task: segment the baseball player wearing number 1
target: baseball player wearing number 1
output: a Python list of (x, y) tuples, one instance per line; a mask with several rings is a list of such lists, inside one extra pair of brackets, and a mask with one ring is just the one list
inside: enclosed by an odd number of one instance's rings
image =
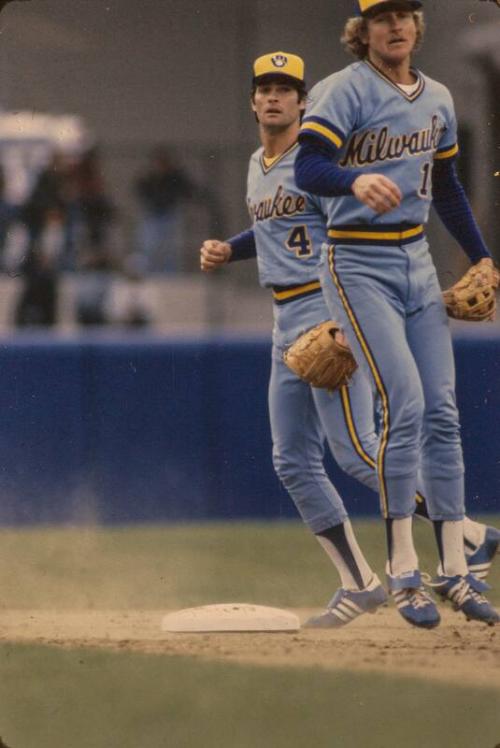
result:
[[(294, 500), (301, 515), (339, 570), (343, 586), (334, 596), (325, 613), (311, 620), (308, 625), (331, 626), (343, 625), (367, 610), (374, 609), (386, 598), (379, 583), (359, 550), (339, 496), (325, 474), (323, 463), (325, 434), (338, 465), (374, 490), (378, 490), (375, 462), (378, 440), (374, 425), (372, 392), (367, 379), (357, 371), (348, 386), (332, 394), (305, 384), (284, 365), (283, 352), (302, 332), (330, 317), (321, 295), (317, 275), (320, 247), (328, 239), (321, 201), (297, 189), (293, 176), (299, 126), (305, 98), (302, 61), (296, 56), (284, 53), (274, 53), (258, 59), (255, 63), (252, 102), (259, 124), (262, 146), (251, 158), (248, 179), (248, 203), (254, 228), (226, 241), (207, 240), (201, 249), (201, 269), (208, 273), (230, 262), (257, 256), (261, 283), (272, 290), (274, 301), (274, 319), (272, 369), (269, 390), (269, 403), (273, 444), (273, 461), (278, 474)], [(480, 563), (482, 574), (487, 573), (498, 542), (493, 529), (468, 520), (467, 528), (472, 567)], [(425, 503), (422, 499), (418, 509), (426, 516)]]
[(431, 626), (439, 618), (435, 605), (423, 587), (412, 536), (412, 520), (419, 465), (422, 472), (429, 514), (433, 522), (441, 564), (433, 588), (469, 618), (496, 624), (500, 617), (481, 593), (485, 588), (468, 572), (463, 543), (464, 494), (462, 452), (454, 389), (454, 366), (450, 332), (437, 278), (426, 240), (424, 227), (432, 201), (441, 219), (474, 263), (492, 263), (453, 167), (457, 152), (456, 123), (452, 99), (447, 89), (411, 66), (411, 55), (422, 35), (423, 25), (420, 0), (358, 0), (358, 18), (348, 20), (343, 37), (358, 61), (314, 86), (299, 137), (301, 145), (295, 164), (296, 183), (303, 189), (327, 197), (328, 243), (323, 254), (322, 286), (331, 314), (341, 322), (356, 359), (376, 388), (382, 407), (382, 424), (377, 463), (382, 513), (386, 520), (388, 547), (387, 581), (402, 617), (417, 626)]

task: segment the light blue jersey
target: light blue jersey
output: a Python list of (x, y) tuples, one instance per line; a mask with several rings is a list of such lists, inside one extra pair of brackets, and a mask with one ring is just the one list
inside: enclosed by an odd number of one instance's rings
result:
[(407, 94), (367, 60), (353, 64), (321, 81), (312, 89), (301, 132), (319, 139), (335, 150), (334, 162), (338, 167), (348, 169), (361, 169), (363, 174), (382, 174), (397, 184), (403, 195), (400, 207), (381, 216), (358, 201), (353, 195), (339, 197), (328, 201), (328, 226), (349, 226), (363, 224), (426, 224), (432, 199), (431, 180), (434, 159), (452, 158), (457, 154), (457, 127), (452, 98), (446, 87), (415, 70), (418, 84), (413, 94)]
[(263, 156), (263, 147), (259, 148), (250, 158), (247, 187), (247, 204), (253, 226), (257, 255), (260, 282), (263, 287), (286, 287), (317, 282), (318, 274), (317, 268), (321, 246), (327, 240), (324, 211), (327, 201), (299, 190), (294, 181), (294, 163), (299, 144), (295, 144), (266, 168)]
[(272, 288), (274, 321), (271, 375), (268, 394), (273, 450), (273, 463), (278, 476), (291, 495), (303, 520), (315, 534), (344, 523), (347, 515), (341, 498), (325, 472), (323, 462), (326, 436), (332, 453), (341, 467), (374, 490), (378, 487), (374, 460), (378, 444), (373, 415), (373, 396), (369, 381), (359, 373), (355, 373), (350, 384), (333, 393), (310, 386), (289, 369), (283, 359), (283, 351), (307, 330), (329, 318), (329, 312), (322, 295), (318, 267), (322, 245), (327, 241), (324, 207), (325, 200), (304, 192), (297, 187), (294, 180), (294, 165), (299, 146), (295, 144), (266, 167), (261, 146), (251, 157), (249, 166), (247, 200), (251, 218), (261, 285)]

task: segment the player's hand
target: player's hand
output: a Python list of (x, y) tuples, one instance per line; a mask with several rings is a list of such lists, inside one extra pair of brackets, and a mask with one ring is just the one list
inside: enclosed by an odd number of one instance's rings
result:
[[(492, 279), (491, 268), (495, 268), (493, 261), (493, 259), (489, 257), (486, 257), (479, 260), (475, 265), (481, 272), (477, 276), (477, 281), (480, 286), (491, 284), (491, 277)], [(494, 271), (494, 277), (498, 278), (498, 271)], [(498, 287), (498, 281), (497, 283), (496, 288)]]
[(391, 180), (380, 174), (368, 174), (357, 177), (352, 186), (352, 190), (356, 198), (361, 202), (366, 205), (379, 214), (387, 213), (399, 206), (402, 198), (401, 192), (398, 186)]
[(229, 243), (216, 240), (206, 240), (203, 244), (200, 250), (200, 266), (202, 271), (206, 272), (210, 272), (227, 263), (231, 257), (232, 251), (231, 245)]
[(478, 267), (486, 267), (484, 266), (494, 267), (493, 259), (490, 257), (484, 257), (475, 263)]

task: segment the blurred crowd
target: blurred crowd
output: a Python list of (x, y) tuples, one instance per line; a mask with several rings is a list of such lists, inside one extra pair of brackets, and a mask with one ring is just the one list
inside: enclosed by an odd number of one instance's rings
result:
[[(80, 154), (55, 153), (48, 164), (38, 172), (22, 204), (8, 202), (4, 170), (0, 165), (0, 268), (3, 273), (19, 278), (20, 290), (16, 299), (12, 322), (18, 327), (55, 325), (57, 321), (60, 282), (63, 274), (72, 274), (75, 279), (75, 318), (79, 325), (100, 325), (119, 320), (126, 325), (147, 325), (151, 316), (141, 290), (141, 281), (153, 274), (175, 274), (183, 271), (184, 226), (183, 211), (189, 201), (205, 199), (203, 193), (177, 163), (168, 148), (158, 145), (152, 150), (143, 169), (132, 177), (130, 187), (137, 208), (132, 246), (124, 247), (124, 242), (117, 240), (120, 212), (107, 188), (99, 149), (95, 146)], [(122, 278), (121, 288), (128, 291), (121, 300), (119, 313), (110, 309), (110, 290), (117, 277)]]

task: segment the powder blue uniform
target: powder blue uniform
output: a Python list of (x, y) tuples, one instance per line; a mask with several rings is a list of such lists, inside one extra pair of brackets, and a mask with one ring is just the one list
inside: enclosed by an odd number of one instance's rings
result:
[(374, 490), (379, 490), (374, 468), (378, 439), (374, 431), (373, 396), (368, 380), (357, 371), (350, 385), (331, 395), (324, 390), (310, 387), (289, 370), (282, 360), (283, 350), (306, 330), (331, 317), (323, 299), (318, 278), (318, 265), (321, 245), (326, 241), (326, 227), (322, 207), (324, 201), (299, 190), (294, 181), (294, 163), (298, 145), (296, 144), (266, 169), (263, 160), (263, 148), (259, 148), (251, 157), (247, 185), (247, 203), (252, 220), (261, 285), (272, 289), (274, 300), (274, 317), (272, 365), (269, 389), (269, 405), (273, 447), (273, 462), (278, 475), (292, 497), (304, 521), (315, 534), (344, 521), (347, 515), (341, 499), (325, 472), (323, 464), (325, 435), (339, 465)]
[(384, 175), (396, 183), (404, 196), (399, 207), (381, 216), (350, 195), (327, 199), (329, 246), (324, 250), (321, 280), (330, 313), (343, 325), (357, 361), (376, 386), (382, 407), (381, 436), (377, 459), (382, 510), (385, 517), (405, 517), (413, 512), (418, 468), (421, 467), (430, 518), (456, 521), (464, 517), (463, 462), (454, 389), (455, 380), (451, 338), (438, 280), (423, 231), (432, 199), (432, 168), (435, 159), (453, 158), (457, 153), (455, 116), (451, 96), (445, 87), (416, 71), (419, 83), (413, 95), (406, 94), (366, 60), (351, 65), (314, 86), (300, 133), (329, 146), (337, 167)]

